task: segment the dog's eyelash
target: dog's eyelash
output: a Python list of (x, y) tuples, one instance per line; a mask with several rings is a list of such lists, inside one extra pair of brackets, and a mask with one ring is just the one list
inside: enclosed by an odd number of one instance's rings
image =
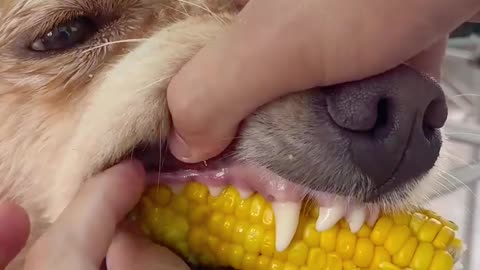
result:
[(73, 19), (54, 27), (48, 32), (39, 38), (36, 39), (30, 44), (29, 49), (36, 52), (42, 52), (64, 50), (69, 49), (86, 41), (90, 38), (97, 32), (98, 32), (99, 26), (93, 19), (85, 16), (81, 16)]

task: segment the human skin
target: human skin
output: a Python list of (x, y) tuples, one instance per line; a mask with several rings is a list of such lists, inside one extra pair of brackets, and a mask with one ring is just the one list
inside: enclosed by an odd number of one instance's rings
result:
[(480, 2), (476, 0), (428, 0), (424, 1), (408, 0), (384, 1), (380, 0), (360, 1), (347, 1), (307, 0), (301, 1), (279, 0), (239, 0), (239, 5), (245, 5), (236, 22), (228, 32), (204, 48), (184, 66), (172, 80), (167, 91), (169, 108), (171, 112), (175, 131), (171, 135), (169, 142), (172, 153), (183, 162), (199, 162), (213, 157), (220, 153), (229, 145), (236, 134), (239, 123), (248, 115), (264, 104), (284, 95), (316, 86), (323, 86), (360, 79), (380, 73), (406, 62), (437, 79), (440, 75), (440, 64), (445, 51), (446, 38), (451, 31), (466, 21), (479, 19)]
[[(26, 257), (25, 270), (57, 269), (100, 270), (105, 257), (108, 269), (117, 270), (139, 269), (148, 270), (188, 269), (187, 265), (178, 257), (165, 248), (154, 244), (138, 235), (129, 225), (123, 222), (128, 212), (131, 211), (140, 198), (144, 189), (145, 173), (142, 165), (136, 161), (127, 161), (105, 171), (87, 181), (76, 197), (67, 207), (63, 213), (44, 235), (39, 238), (28, 252)], [(0, 269), (4, 269), (9, 262), (17, 255), (25, 243), (29, 233), (30, 224), (25, 211), (14, 204), (5, 203), (0, 206)]]

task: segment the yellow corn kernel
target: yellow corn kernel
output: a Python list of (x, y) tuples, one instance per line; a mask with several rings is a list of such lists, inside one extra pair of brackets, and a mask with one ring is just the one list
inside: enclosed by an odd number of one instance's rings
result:
[(246, 250), (251, 253), (258, 253), (260, 250), (262, 243), (262, 242), (264, 235), (264, 231), (263, 227), (258, 224), (253, 224), (247, 231), (244, 244)]
[(305, 239), (306, 243), (309, 247), (313, 247), (318, 246), (319, 242), (320, 244), (320, 239), (321, 233), (318, 232), (315, 228), (316, 224), (313, 222), (309, 222), (311, 223), (307, 224), (304, 232), (303, 237)]
[(230, 261), (233, 268), (238, 269), (240, 268), (242, 264), (243, 258), (245, 251), (240, 245), (232, 245), (229, 251), (229, 261)]
[(442, 220), (442, 223), (446, 226), (453, 230), (453, 231), (457, 231), (459, 229), (457, 224), (452, 221), (448, 220)]
[(456, 238), (451, 242), (451, 243), (447, 249), (454, 259), (454, 260), (458, 260), (462, 253), (464, 249), (464, 247), (463, 243), (460, 239)]
[(242, 262), (242, 268), (240, 269), (248, 270), (252, 269), (253, 270), (255, 269), (257, 260), (257, 255), (255, 254), (246, 254), (243, 259)]
[(409, 226), (414, 231), (412, 232), (417, 233), (423, 225), (428, 219), (428, 216), (425, 215), (421, 213), (414, 213), (411, 218)]
[(439, 249), (443, 249), (447, 248), (450, 243), (453, 239), (455, 235), (455, 232), (449, 227), (445, 226), (441, 228), (439, 232), (435, 238), (433, 242), (434, 247)]
[(152, 187), (148, 192), (148, 198), (150, 198), (154, 201), (157, 206), (164, 206), (168, 204), (170, 200), (171, 194), (170, 190), (163, 186)]
[(423, 269), (428, 270), (432, 260), (434, 253), (434, 248), (432, 244), (428, 243), (419, 243), (418, 247), (410, 264), (410, 266), (414, 269), (425, 270)]
[(418, 244), (417, 238), (411, 237), (406, 242), (396, 254), (394, 254), (392, 262), (401, 267), (407, 267), (413, 256), (415, 251)]
[(183, 191), (186, 195), (187, 199), (191, 200), (192, 202), (196, 202), (200, 204), (204, 204), (206, 202), (208, 195), (208, 191), (207, 187), (198, 183), (193, 182), (185, 187), (184, 191)]
[(320, 248), (312, 248), (308, 256), (307, 263), (308, 267), (320, 269), (326, 264), (326, 252)]
[(386, 263), (390, 263), (391, 261), (391, 257), (389, 253), (382, 247), (375, 247), (374, 256), (372, 262), (370, 266), (370, 269), (376, 270), (383, 269), (380, 267)]
[(380, 269), (383, 270), (402, 270), (402, 269), (398, 267), (391, 263), (385, 262), (380, 264)]
[(374, 251), (374, 245), (369, 239), (365, 238), (360, 238), (357, 243), (357, 245), (353, 259), (353, 262), (358, 266), (364, 268), (368, 267), (373, 257)]
[(359, 268), (351, 261), (345, 261), (343, 264), (343, 270), (360, 270), (360, 268)]
[(263, 215), (263, 211), (265, 208), (265, 202), (263, 198), (257, 194), (255, 194), (252, 199), (251, 202), (250, 215), (250, 221), (256, 223), (261, 221)]
[(370, 236), (371, 232), (371, 228), (369, 227), (365, 224), (361, 227), (361, 228), (358, 233), (357, 232), (358, 237), (366, 238)]
[(393, 227), (394, 223), (392, 219), (388, 217), (384, 216), (386, 217), (380, 217), (375, 226), (370, 236), (371, 240), (377, 245), (383, 245), (384, 242), (388, 236), (391, 228)]
[(271, 262), (271, 258), (262, 255), (262, 256), (259, 257), (257, 263), (257, 268), (255, 269), (262, 270), (269, 270), (270, 262)]
[(418, 236), (419, 240), (423, 242), (429, 242), (433, 241), (435, 237), (441, 228), (442, 227), (442, 223), (438, 220), (437, 219), (429, 218), (423, 225), (418, 232), (417, 236)]
[(455, 237), (456, 226), (453, 222), (444, 220), (432, 211), (421, 211), (410, 214), (382, 215), (372, 227), (364, 224), (358, 233), (351, 232), (344, 218), (330, 229), (319, 233), (315, 227), (319, 207), (305, 204), (294, 239), (285, 251), (277, 252), (275, 242), (275, 218), (270, 203), (257, 193), (246, 199), (241, 199), (235, 188), (229, 186), (217, 198), (210, 195), (206, 186), (198, 183), (188, 183), (181, 193), (173, 193), (166, 185), (158, 185), (147, 190), (131, 216), (150, 239), (170, 248), (192, 264), (210, 267), (229, 267), (239, 270), (366, 270), (396, 270), (408, 268), (415, 270), (452, 270), (455, 263), (461, 255), (463, 247), (462, 241)]
[(454, 263), (453, 259), (448, 252), (444, 251), (436, 251), (433, 259), (429, 269), (432, 270), (448, 270), (453, 269), (454, 265)]
[(336, 225), (331, 228), (321, 233), (320, 242), (321, 247), (327, 251), (327, 252), (331, 252), (335, 250), (336, 244), (337, 236), (339, 229), (339, 227), (340, 226)]
[(334, 253), (332, 253), (327, 256), (327, 264), (325, 269), (328, 270), (342, 270), (342, 260), (340, 256)]
[(395, 224), (400, 225), (409, 225), (411, 218), (410, 214), (406, 213), (401, 213), (393, 215), (393, 219)]
[(386, 250), (392, 255), (396, 253), (397, 251), (401, 249), (404, 244), (408, 239), (410, 235), (410, 229), (405, 225), (394, 225), (386, 239), (384, 245)]
[[(284, 269), (285, 270), (298, 270), (299, 268), (299, 267), (289, 262), (287, 262), (286, 264), (285, 262)], [(307, 269), (309, 268), (305, 267), (303, 268), (307, 268)]]
[(276, 259), (274, 259), (271, 261), (271, 265), (269, 269), (274, 270), (278, 270), (283, 269), (284, 265), (284, 263)]
[(336, 250), (339, 255), (344, 259), (351, 259), (353, 256), (355, 251), (356, 241), (356, 236), (350, 231), (345, 229), (341, 229), (339, 232), (337, 240)]
[(306, 262), (308, 254), (308, 247), (305, 243), (301, 242), (296, 242), (298, 243), (293, 243), (291, 249), (289, 250), (288, 257), (288, 261), (296, 265), (301, 266), (306, 264)]
[(261, 247), (261, 253), (267, 256), (273, 256), (275, 253), (275, 238), (274, 231), (271, 230), (266, 232)]

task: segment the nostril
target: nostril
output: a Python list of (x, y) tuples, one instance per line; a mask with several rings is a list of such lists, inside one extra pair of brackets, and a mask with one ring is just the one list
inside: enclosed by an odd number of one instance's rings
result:
[(379, 128), (385, 127), (387, 124), (389, 116), (389, 110), (388, 108), (390, 107), (389, 102), (389, 100), (385, 98), (381, 98), (383, 99), (380, 99), (377, 105), (377, 119), (375, 123), (374, 129)]
[(444, 99), (439, 98), (432, 101), (427, 107), (425, 111), (423, 121), (423, 125), (424, 129), (430, 130), (442, 128), (446, 121), (448, 115), (448, 111), (446, 103)]
[[(327, 97), (327, 110), (334, 123), (335, 123), (340, 127), (347, 130), (355, 132), (369, 132), (376, 127), (379, 123), (382, 124), (386, 121), (385, 117), (387, 108), (385, 108), (384, 103), (378, 95), (373, 95), (370, 93), (363, 93), (360, 91), (354, 92), (346, 91), (351, 89), (347, 89), (343, 91), (337, 91)], [(381, 115), (379, 120), (379, 113)]]
[(387, 98), (381, 98), (377, 104), (377, 115), (376, 113), (377, 118), (375, 124), (368, 132), (375, 138), (382, 138), (388, 136), (389, 131), (392, 124), (392, 119), (394, 116), (392, 115), (393, 111), (393, 105), (392, 101)]

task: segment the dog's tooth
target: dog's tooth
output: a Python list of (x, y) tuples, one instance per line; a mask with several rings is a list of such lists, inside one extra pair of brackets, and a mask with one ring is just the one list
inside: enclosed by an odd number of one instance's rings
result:
[(335, 225), (345, 214), (346, 212), (345, 205), (341, 202), (336, 202), (335, 204), (330, 207), (320, 207), (319, 210), (319, 215), (316, 223), (316, 227), (317, 231), (321, 232), (329, 229)]
[(346, 219), (349, 225), (350, 229), (353, 233), (357, 233), (361, 228), (364, 223), (367, 216), (367, 209), (363, 206), (355, 206), (350, 212), (347, 216)]
[(208, 186), (208, 189), (211, 196), (216, 197), (220, 195), (221, 193), (225, 188), (226, 187), (220, 186)]
[(171, 190), (174, 194), (178, 194), (182, 192), (185, 186), (185, 184), (183, 183), (171, 183), (169, 184), (168, 184)]
[(275, 218), (276, 234), (275, 238), (276, 246), (276, 251), (280, 252), (284, 251), (290, 244), (294, 236), (297, 229), (301, 207), (301, 202), (272, 202), (272, 209), (274, 213)]
[(238, 188), (239, 195), (241, 199), (246, 199), (250, 197), (254, 192), (253, 190), (246, 188)]
[(380, 214), (380, 209), (377, 207), (375, 207), (371, 210), (370, 210), (367, 221), (367, 225), (371, 227), (373, 227), (375, 223), (378, 219)]

